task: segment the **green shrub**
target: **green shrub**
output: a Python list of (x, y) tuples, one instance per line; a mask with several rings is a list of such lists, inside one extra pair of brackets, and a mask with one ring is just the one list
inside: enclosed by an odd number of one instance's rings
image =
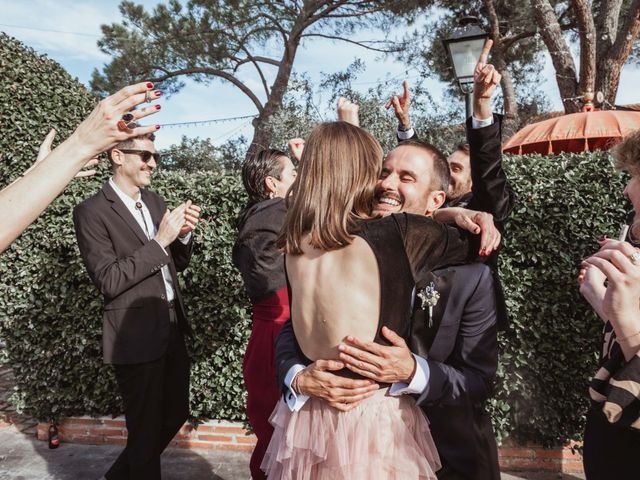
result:
[(524, 440), (537, 440), (548, 444), (581, 437), (585, 414), (589, 404), (587, 392), (589, 377), (595, 373), (598, 353), (601, 349), (600, 334), (602, 324), (579, 294), (577, 282), (580, 261), (598, 248), (596, 238), (605, 235), (616, 238), (625, 216), (622, 175), (614, 172), (608, 153), (601, 153), (575, 155), (506, 157), (505, 166), (515, 191), (517, 202), (509, 223), (502, 253), (500, 270), (512, 323), (501, 342), (500, 383), (495, 399), (491, 402), (495, 424), (503, 434), (507, 432)]
[[(602, 235), (616, 236), (625, 212), (621, 195), (624, 179), (611, 168), (607, 153), (545, 157), (507, 157), (504, 164), (518, 196), (501, 255), (501, 272), (512, 320), (511, 329), (502, 335), (498, 389), (490, 404), (497, 433), (531, 441), (554, 443), (581, 436), (587, 401), (588, 378), (595, 370), (599, 341), (600, 323), (579, 295), (576, 280), (580, 259), (597, 249), (595, 238)], [(108, 176), (104, 161), (98, 177), (75, 181), (0, 258), (0, 336), (6, 344), (2, 359), (14, 368), (18, 387), (13, 399), (22, 410), (40, 419), (85, 414), (119, 414), (121, 407), (111, 369), (101, 364), (101, 297), (92, 285), (80, 260), (71, 220), (72, 207), (98, 190)], [(236, 175), (205, 172), (184, 175), (176, 171), (156, 173), (152, 187), (173, 206), (190, 197), (211, 217), (200, 226), (190, 267), (181, 278), (188, 312), (195, 333), (188, 345), (194, 360), (191, 379), (191, 405), (194, 418), (244, 419), (241, 365), (249, 329), (249, 316), (240, 278), (230, 262), (230, 250), (235, 235), (234, 220), (245, 200), (241, 183)], [(62, 140), (89, 110), (95, 100), (54, 62), (39, 56), (4, 35), (0, 39), (0, 75), (4, 80), (0, 96), (0, 117), (3, 123), (0, 170), (6, 184), (33, 162), (39, 143), (52, 125), (58, 129)]]

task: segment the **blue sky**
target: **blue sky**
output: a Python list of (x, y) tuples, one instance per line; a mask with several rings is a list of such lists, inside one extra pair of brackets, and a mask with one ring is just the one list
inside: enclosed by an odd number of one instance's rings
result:
[[(57, 61), (73, 75), (86, 85), (94, 68), (99, 68), (110, 59), (97, 48), (96, 42), (100, 36), (100, 25), (120, 21), (119, 0), (0, 0), (0, 30), (19, 39), (27, 45)], [(403, 64), (389, 59), (382, 60), (374, 53), (346, 43), (338, 43), (315, 39), (298, 51), (293, 72), (307, 73), (314, 82), (322, 75), (343, 70), (358, 58), (363, 60), (368, 69), (360, 76), (356, 86), (365, 90), (381, 79), (389, 77), (397, 78), (399, 89), (403, 78), (417, 75)], [(162, 101), (162, 111), (153, 117), (157, 123), (187, 122), (255, 114), (255, 106), (233, 86), (220, 82), (205, 85), (187, 81), (187, 85), (182, 92)], [(178, 142), (181, 136), (211, 138), (214, 143), (221, 143), (231, 137), (242, 134), (250, 138), (252, 134), (251, 120), (241, 120), (198, 127), (162, 128), (156, 142), (160, 149)], [(639, 103), (640, 99), (635, 88), (640, 82), (640, 67), (628, 66), (623, 70), (617, 103)], [(548, 61), (541, 80), (555, 110), (560, 109), (561, 105), (550, 62)], [(436, 100), (441, 95), (444, 85), (434, 80), (425, 83)], [(244, 80), (251, 86), (258, 85), (256, 76), (247, 68)], [(149, 9), (160, 2), (156, 0), (137, 0)], [(376, 37), (376, 32), (363, 32), (362, 38), (371, 39)]]

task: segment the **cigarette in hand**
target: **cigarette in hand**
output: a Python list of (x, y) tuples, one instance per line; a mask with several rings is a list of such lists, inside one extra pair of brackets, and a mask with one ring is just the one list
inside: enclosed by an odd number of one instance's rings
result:
[(625, 225), (622, 226), (619, 237), (618, 241), (625, 241), (628, 233), (629, 227), (629, 226), (625, 224)]

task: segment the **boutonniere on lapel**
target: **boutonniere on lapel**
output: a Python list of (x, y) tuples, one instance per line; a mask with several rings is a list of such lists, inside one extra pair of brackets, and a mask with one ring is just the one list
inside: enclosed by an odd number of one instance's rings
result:
[(435, 284), (431, 281), (424, 289), (418, 290), (417, 296), (421, 301), (421, 310), (428, 310), (428, 327), (431, 328), (433, 323), (433, 309), (437, 304), (440, 297), (440, 293), (435, 289)]

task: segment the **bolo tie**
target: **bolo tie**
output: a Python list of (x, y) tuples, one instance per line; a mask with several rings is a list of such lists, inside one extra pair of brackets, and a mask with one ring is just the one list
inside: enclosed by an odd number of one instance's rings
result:
[(135, 205), (136, 209), (138, 209), (139, 210), (142, 217), (146, 233), (147, 238), (149, 239), (151, 238), (145, 216), (142, 209), (143, 209), (143, 204), (139, 201), (137, 201)]

